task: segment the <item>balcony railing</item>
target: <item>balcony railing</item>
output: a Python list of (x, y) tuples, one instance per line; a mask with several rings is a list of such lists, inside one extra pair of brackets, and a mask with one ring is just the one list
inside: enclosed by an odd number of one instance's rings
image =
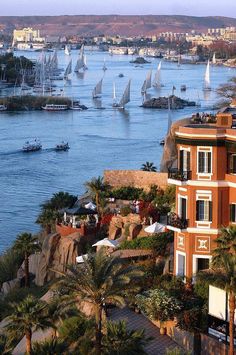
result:
[(191, 175), (192, 175), (191, 173), (193, 172), (189, 171), (184, 171), (177, 169), (172, 169), (168, 171), (168, 178), (171, 179), (182, 181), (192, 180), (191, 179)]
[(188, 226), (188, 220), (183, 218), (180, 218), (177, 214), (173, 213), (170, 213), (167, 217), (167, 225), (177, 228), (183, 230), (181, 229), (186, 229)]

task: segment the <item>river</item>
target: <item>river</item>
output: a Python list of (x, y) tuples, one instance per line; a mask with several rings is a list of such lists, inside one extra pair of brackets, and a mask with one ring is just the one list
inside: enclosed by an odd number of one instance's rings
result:
[[(115, 55), (111, 56), (107, 53), (95, 52), (89, 52), (87, 55), (88, 69), (83, 75), (77, 76), (74, 72), (71, 80), (67, 82), (64, 88), (65, 95), (75, 98), (80, 98), (82, 103), (89, 107), (87, 111), (73, 111), (53, 113), (41, 112), (0, 113), (0, 178), (1, 194), (0, 223), (0, 251), (4, 250), (11, 245), (17, 234), (25, 231), (36, 232), (39, 228), (35, 223), (40, 208), (40, 204), (51, 197), (53, 193), (64, 190), (79, 195), (85, 191), (84, 186), (85, 181), (103, 174), (103, 169), (139, 169), (144, 161), (150, 161), (159, 166), (163, 148), (158, 144), (165, 135), (167, 130), (167, 111), (147, 109), (141, 108), (142, 98), (140, 93), (142, 84), (149, 69), (156, 70), (159, 59), (151, 59), (151, 63), (138, 68), (128, 62), (133, 58), (129, 56)], [(163, 62), (161, 75), (164, 86), (158, 94), (154, 88), (149, 91), (152, 96), (169, 95), (174, 84), (176, 88), (176, 95), (188, 99), (201, 101), (201, 111), (211, 111), (217, 96), (214, 91), (208, 93), (206, 98), (202, 90), (205, 65), (182, 65), (178, 67), (176, 63)], [(131, 101), (123, 113), (112, 108), (112, 87), (114, 80), (117, 88), (117, 94), (119, 98), (130, 77), (132, 79), (131, 90)], [(211, 84), (213, 89), (217, 88), (219, 84), (224, 83), (231, 77), (236, 75), (236, 70), (223, 67), (213, 67), (211, 71)], [(104, 75), (102, 106), (106, 109), (98, 110), (91, 98), (91, 92), (97, 81)], [(43, 147), (42, 151), (27, 154), (20, 151), (25, 141), (36, 137), (41, 140)], [(190, 115), (200, 109), (194, 108), (187, 108), (171, 112), (173, 121)], [(52, 148), (62, 140), (68, 141), (71, 148), (68, 152), (55, 152)], [(65, 68), (69, 60), (62, 50), (58, 52), (59, 65)], [(17, 52), (17, 55), (24, 55), (35, 60), (41, 54), (34, 52)], [(77, 51), (72, 51), (74, 66), (78, 55)], [(184, 83), (187, 87), (186, 93), (180, 92), (180, 87)], [(108, 70), (104, 73), (102, 69), (105, 57)], [(9, 90), (1, 90), (0, 95), (4, 96), (11, 93)], [(57, 82), (59, 92), (63, 87), (63, 82)], [(118, 77), (119, 73), (124, 73), (123, 79)]]

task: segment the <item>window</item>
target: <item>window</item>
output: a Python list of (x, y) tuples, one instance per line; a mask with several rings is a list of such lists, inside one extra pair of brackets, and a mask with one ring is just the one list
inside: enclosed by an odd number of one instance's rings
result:
[(187, 202), (186, 198), (180, 198), (179, 203), (180, 203), (179, 214), (182, 219), (186, 219), (187, 213)]
[(185, 276), (185, 255), (179, 254), (178, 252), (177, 257), (177, 261), (178, 265), (177, 270), (177, 275), (180, 276)]
[(196, 220), (199, 221), (212, 221), (212, 201), (206, 200), (199, 200), (197, 201), (196, 212)]
[(230, 154), (228, 157), (228, 167), (229, 173), (234, 174), (236, 174), (236, 154)]
[(179, 165), (180, 171), (190, 171), (190, 152), (186, 150), (182, 150), (184, 149), (180, 150), (180, 167)]
[(198, 173), (211, 173), (211, 152), (207, 151), (199, 151), (198, 154)]
[(205, 270), (209, 269), (209, 258), (197, 258), (197, 272), (204, 270)]
[(231, 204), (230, 207), (230, 221), (232, 222), (236, 222), (236, 204)]

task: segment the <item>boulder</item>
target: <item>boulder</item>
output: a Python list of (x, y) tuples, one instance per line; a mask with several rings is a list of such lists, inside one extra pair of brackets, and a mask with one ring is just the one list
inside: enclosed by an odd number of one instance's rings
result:
[(170, 102), (171, 109), (182, 109), (187, 106), (196, 106), (196, 103), (193, 101), (184, 100), (174, 95), (167, 97), (151, 98), (150, 100), (146, 100), (142, 105), (141, 107), (147, 108), (162, 109), (168, 109), (169, 104), (169, 100)]
[(16, 288), (19, 288), (20, 286), (20, 279), (16, 278), (16, 279), (11, 280), (3, 283), (2, 286), (0, 293), (4, 296), (8, 294), (11, 291)]
[(130, 63), (135, 64), (144, 64), (151, 63), (151, 62), (146, 60), (145, 58), (141, 57), (137, 57), (135, 60), (131, 61), (130, 62)]

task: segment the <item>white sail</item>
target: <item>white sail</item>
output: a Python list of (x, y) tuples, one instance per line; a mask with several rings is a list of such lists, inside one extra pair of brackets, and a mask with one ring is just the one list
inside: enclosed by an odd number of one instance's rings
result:
[(102, 92), (102, 85), (103, 79), (101, 79), (97, 84), (94, 89), (92, 94), (93, 98), (97, 98), (101, 96)]
[(153, 86), (159, 88), (161, 87), (161, 68), (162, 62), (160, 61), (158, 65), (157, 71), (156, 71), (153, 83)]
[(205, 73), (204, 82), (204, 89), (206, 90), (210, 90), (210, 62), (208, 59), (208, 61)]
[(84, 64), (82, 59), (80, 58), (79, 57), (76, 63), (75, 69), (74, 70), (75, 72), (79, 72), (79, 70), (83, 68)]
[(127, 103), (130, 102), (130, 91), (131, 81), (130, 79), (123, 94), (121, 99), (119, 103), (119, 107), (122, 108), (124, 108)]
[(146, 80), (146, 90), (150, 88), (151, 88), (152, 82), (152, 70), (150, 70), (147, 75)]
[(141, 90), (141, 93), (144, 94), (146, 93), (147, 88), (147, 84), (146, 79), (143, 83)]
[(107, 69), (105, 59), (104, 57), (103, 71), (106, 71)]
[(87, 70), (88, 69), (87, 64), (87, 57), (85, 54), (82, 59), (83, 61), (83, 66), (84, 70)]
[(64, 51), (66, 55), (71, 55), (71, 50), (68, 44), (67, 46), (66, 44), (65, 49)]
[(115, 81), (113, 84), (113, 104), (117, 103), (116, 102), (116, 90)]
[(212, 58), (212, 64), (215, 65), (216, 63), (216, 56), (215, 51)]
[(68, 77), (72, 72), (72, 59), (71, 59), (65, 71), (64, 76), (65, 79), (68, 79)]

